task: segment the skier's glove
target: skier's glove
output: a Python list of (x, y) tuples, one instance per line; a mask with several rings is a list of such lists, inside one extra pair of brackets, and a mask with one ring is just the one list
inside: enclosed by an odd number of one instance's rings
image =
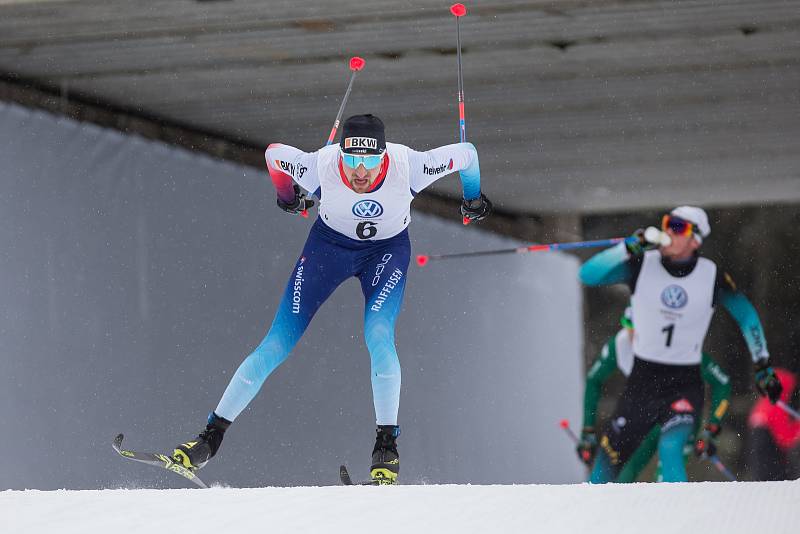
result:
[(591, 427), (584, 427), (581, 432), (580, 439), (576, 447), (576, 451), (581, 461), (588, 466), (591, 466), (597, 450), (597, 438), (593, 428)]
[(717, 449), (716, 438), (721, 430), (720, 425), (710, 423), (705, 425), (704, 430), (699, 435), (694, 446), (695, 455), (701, 458), (707, 458), (716, 455)]
[(482, 192), (479, 198), (470, 200), (462, 199), (461, 212), (462, 216), (471, 221), (479, 221), (485, 219), (491, 212), (494, 206)]
[(307, 198), (305, 193), (301, 192), (299, 186), (295, 184), (294, 187), (295, 196), (293, 201), (288, 203), (281, 200), (279, 196), (277, 199), (277, 205), (286, 212), (292, 214), (297, 214), (306, 210), (314, 205), (314, 201)]
[(645, 239), (645, 229), (639, 228), (626, 240), (625, 245), (629, 253), (633, 256), (639, 256), (643, 255), (645, 251), (654, 247), (654, 244), (649, 242)]
[(783, 388), (773, 369), (769, 364), (767, 358), (762, 358), (754, 364), (755, 376), (755, 385), (758, 392), (763, 396), (767, 396), (773, 405), (778, 401)]

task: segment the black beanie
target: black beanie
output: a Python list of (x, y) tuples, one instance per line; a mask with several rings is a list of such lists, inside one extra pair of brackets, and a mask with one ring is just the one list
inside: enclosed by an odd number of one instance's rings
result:
[(351, 116), (344, 123), (342, 129), (342, 134), (340, 142), (340, 147), (345, 153), (354, 154), (380, 154), (385, 150), (386, 146), (384, 128), (383, 122), (376, 116), (369, 114)]

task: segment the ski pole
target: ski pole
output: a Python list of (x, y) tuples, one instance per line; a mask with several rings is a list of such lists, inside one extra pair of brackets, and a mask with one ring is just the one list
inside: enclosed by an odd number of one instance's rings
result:
[(800, 412), (794, 409), (783, 401), (779, 399), (775, 404), (796, 420), (800, 420)]
[(735, 481), (737, 480), (731, 471), (727, 469), (717, 455), (709, 455), (708, 459), (721, 474), (730, 481)]
[[(561, 427), (567, 434), (577, 447), (580, 443), (580, 439), (574, 432), (571, 428), (568, 419), (564, 419), (559, 422)], [(590, 464), (593, 458), (592, 452), (579, 448), (578, 451), (584, 463), (588, 465)]]
[[(580, 439), (574, 432), (571, 428), (568, 420), (564, 419), (559, 422), (561, 427), (567, 434), (576, 446), (580, 444)], [(578, 449), (578, 451), (585, 464), (589, 465), (593, 458), (592, 452), (588, 451), (589, 450)]]
[[(457, 44), (456, 48), (457, 54), (457, 59), (458, 87), (457, 96), (459, 115), (459, 136), (461, 144), (466, 142), (465, 115), (464, 89), (462, 67), (462, 53), (460, 35), (460, 18), (466, 15), (466, 7), (460, 3), (455, 3), (450, 8), (450, 12), (456, 17), (457, 35)], [(463, 217), (462, 221), (465, 226), (471, 223), (467, 217)]]
[[(349, 60), (349, 67), (352, 72), (348, 86), (342, 101), (328, 139), (325, 146), (332, 144), (339, 126), (342, 114), (351, 91), (355, 77), (358, 71), (362, 70), (365, 65), (365, 61), (362, 57), (354, 56)], [(308, 218), (308, 209), (300, 211), (300, 215), (305, 218)]]
[(365, 61), (362, 57), (354, 56), (350, 60), (349, 67), (352, 72), (348, 86), (342, 101), (328, 139), (325, 146), (332, 144), (336, 134), (346, 103), (348, 99), (357, 73), (365, 67)]
[(578, 444), (580, 440), (571, 428), (568, 419), (562, 419), (559, 424), (559, 425), (566, 433), (575, 444)]
[(623, 242), (635, 242), (638, 238), (633, 236), (628, 238), (620, 237), (607, 239), (576, 242), (572, 242), (545, 244), (534, 244), (513, 248), (482, 251), (466, 252), (450, 254), (430, 255), (418, 255), (416, 259), (419, 266), (425, 266), (429, 261), (482, 256), (517, 253), (516, 254), (531, 252), (562, 250), (569, 250), (573, 249), (603, 247), (614, 245)]
[(464, 89), (463, 82), (460, 33), (460, 18), (466, 15), (466, 9), (464, 5), (460, 3), (455, 3), (450, 8), (450, 12), (456, 17), (457, 29), (457, 56), (458, 78), (458, 92), (457, 96), (458, 100), (459, 116), (459, 126), (460, 142), (466, 142), (465, 119)]

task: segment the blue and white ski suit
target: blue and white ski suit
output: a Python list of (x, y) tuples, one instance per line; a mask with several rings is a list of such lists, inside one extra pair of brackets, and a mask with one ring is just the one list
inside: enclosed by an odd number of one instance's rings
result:
[(394, 337), (395, 323), (401, 308), (410, 257), (410, 246), (407, 227), (410, 221), (410, 204), (416, 194), (436, 180), (459, 170), (465, 199), (480, 197), (480, 173), (477, 152), (469, 142), (449, 145), (421, 153), (402, 145), (387, 143), (386, 156), (379, 175), (370, 191), (360, 194), (351, 189), (341, 167), (338, 145), (330, 145), (310, 154), (286, 145), (270, 145), (265, 154), (269, 171), (280, 197), (289, 202), (294, 196), (292, 180), (320, 199), (319, 216), (311, 230), (302, 252), (293, 269), (272, 325), (262, 342), (241, 364), (232, 378), (214, 413), (232, 422), (257, 394), (266, 379), (289, 355), (318, 309), (340, 284), (351, 277), (359, 278), (365, 301), (364, 324), (366, 342), (370, 355), (374, 407), (377, 425), (397, 425), (401, 375)]

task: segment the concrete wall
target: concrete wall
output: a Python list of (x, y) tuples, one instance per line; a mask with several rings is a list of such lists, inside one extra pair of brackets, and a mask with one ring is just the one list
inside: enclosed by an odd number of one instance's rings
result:
[[(241, 359), (258, 343), (271, 321), (284, 284), (312, 221), (289, 217), (274, 206), (274, 193), (264, 173), (39, 112), (0, 103), (0, 361), (1, 489), (181, 486), (184, 482), (167, 473), (118, 459), (109, 444), (116, 433), (125, 431), (130, 448), (164, 450), (198, 433)], [(397, 334), (403, 372), (400, 449), (404, 482), (569, 482), (583, 475), (568, 442), (556, 425), (558, 418), (578, 416), (582, 366), (581, 295), (576, 279), (577, 260), (557, 254), (494, 257), (413, 267)], [(347, 461), (358, 476), (365, 475), (374, 437), (368, 358), (361, 329), (362, 301), (356, 282), (345, 283), (321, 310), (290, 360), (278, 370), (228, 433), (221, 454), (204, 471), (206, 480), (234, 486), (336, 484), (338, 463)], [(461, 225), (455, 204), (452, 223), (417, 215), (411, 229), (415, 254), (487, 249), (513, 245), (513, 241)]]

